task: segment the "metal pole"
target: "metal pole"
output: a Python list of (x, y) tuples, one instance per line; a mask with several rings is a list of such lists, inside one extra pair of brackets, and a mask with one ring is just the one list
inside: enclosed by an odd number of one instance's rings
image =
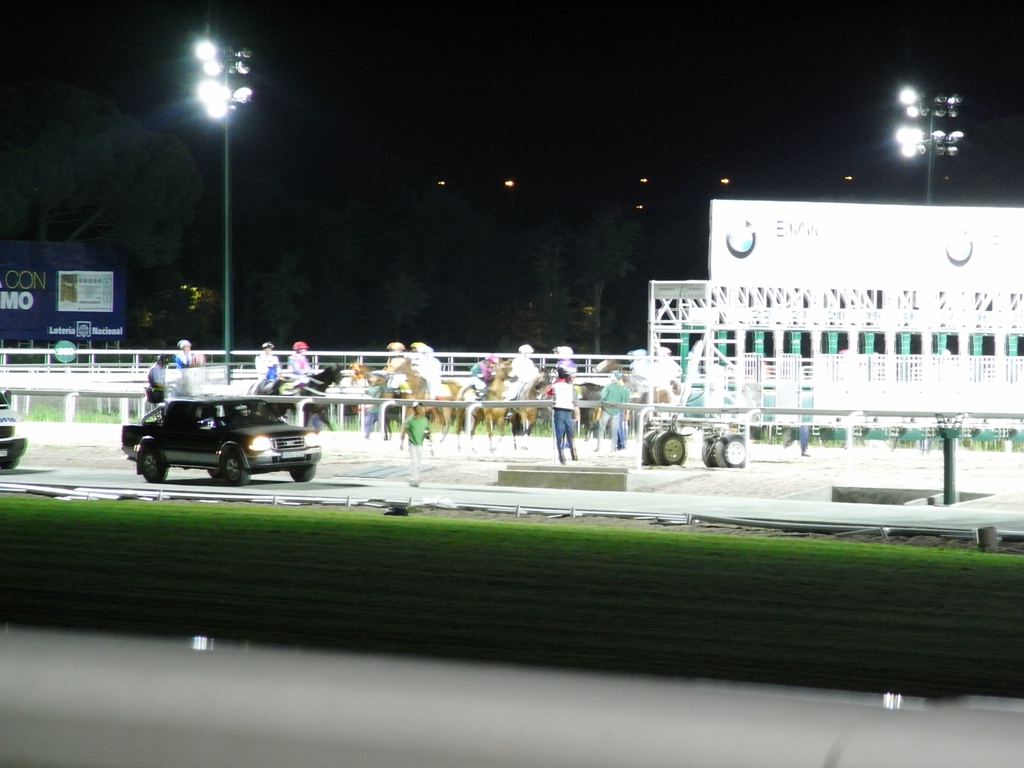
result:
[[(230, 106), (224, 118), (224, 275), (223, 302), (223, 342), (225, 354), (226, 374), (226, 379), (229, 384), (231, 379), (232, 319), (232, 239), (231, 216), (230, 171), (230, 136), (229, 127), (231, 110)], [(225, 85), (228, 77), (225, 73)]]
[(934, 129), (934, 108), (929, 116), (929, 136), (925, 143), (928, 151), (928, 156), (926, 186), (926, 205), (930, 206), (932, 203), (932, 182), (933, 166), (935, 151), (934, 140), (931, 135)]
[(939, 432), (943, 439), (943, 506), (953, 506), (957, 502), (956, 479), (956, 447), (960, 432), (959, 426), (947, 426), (939, 428)]

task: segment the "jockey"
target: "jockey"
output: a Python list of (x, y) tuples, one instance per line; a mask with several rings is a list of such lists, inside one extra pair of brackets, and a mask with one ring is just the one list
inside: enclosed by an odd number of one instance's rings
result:
[(682, 368), (671, 356), (671, 350), (667, 347), (661, 346), (657, 352), (657, 356), (652, 362), (652, 377), (656, 386), (670, 390), (682, 380)]
[(499, 358), (494, 354), (490, 354), (485, 359), (478, 362), (473, 365), (470, 370), (470, 382), (475, 391), (478, 396), (484, 394), (494, 376)]
[(175, 366), (179, 369), (192, 367), (198, 363), (191, 351), (192, 346), (190, 341), (183, 339), (178, 342), (178, 347), (179, 351), (175, 356)]
[(298, 341), (293, 344), (293, 352), (288, 359), (289, 373), (295, 387), (307, 386), (310, 382), (313, 371), (312, 366), (306, 354), (310, 347), (303, 341)]
[(411, 348), (415, 354), (411, 358), (411, 362), (414, 369), (423, 379), (427, 389), (427, 396), (435, 400), (442, 391), (442, 371), (440, 361), (435, 357), (433, 348), (420, 341), (412, 343)]
[(572, 348), (567, 346), (558, 346), (553, 349), (554, 354), (559, 356), (556, 366), (562, 369), (572, 375), (575, 375), (577, 371), (575, 362), (572, 358), (574, 353)]
[(633, 359), (629, 369), (636, 379), (636, 383), (638, 387), (645, 387), (650, 386), (655, 373), (654, 370), (654, 362), (649, 358), (647, 349), (643, 348), (640, 348), (628, 351), (627, 355)]
[(398, 373), (407, 358), (405, 345), (397, 341), (387, 344), (387, 350), (390, 356), (385, 365), (383, 371), (387, 379), (386, 390), (391, 393), (400, 393), (403, 389), (403, 385), (407, 390), (406, 373)]
[(530, 357), (534, 353), (534, 349), (527, 343), (518, 348), (519, 355), (512, 357), (510, 371), (510, 384), (507, 399), (512, 400), (520, 398), (525, 388), (539, 376), (539, 370)]
[(267, 341), (262, 344), (262, 352), (255, 357), (255, 368), (260, 378), (261, 383), (274, 381), (277, 377), (280, 370), (280, 360), (274, 353), (274, 343)]

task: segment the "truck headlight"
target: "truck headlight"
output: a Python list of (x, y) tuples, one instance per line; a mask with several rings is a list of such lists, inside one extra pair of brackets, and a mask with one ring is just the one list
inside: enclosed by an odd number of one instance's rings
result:
[(254, 452), (263, 452), (272, 449), (272, 442), (269, 437), (263, 436), (258, 436), (253, 438), (249, 446), (249, 449)]
[(310, 448), (320, 447), (319, 435), (316, 433), (307, 433), (305, 436), (305, 447)]

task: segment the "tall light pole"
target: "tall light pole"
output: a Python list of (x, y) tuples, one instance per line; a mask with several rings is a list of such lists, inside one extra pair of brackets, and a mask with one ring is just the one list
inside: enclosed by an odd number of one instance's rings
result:
[(250, 72), (251, 51), (247, 49), (220, 48), (211, 41), (202, 41), (196, 47), (196, 55), (202, 63), (203, 72), (206, 77), (199, 86), (199, 99), (205, 106), (209, 116), (223, 122), (223, 192), (224, 206), (223, 217), (224, 239), (223, 337), (227, 382), (231, 379), (232, 319), (232, 242), (230, 164), (230, 115), (237, 105), (251, 100), (253, 93), (249, 87), (233, 87), (232, 80)]
[(905, 107), (907, 116), (911, 118), (928, 118), (928, 134), (919, 128), (906, 126), (899, 129), (896, 137), (901, 147), (901, 153), (908, 158), (928, 154), (926, 186), (926, 204), (931, 206), (933, 169), (935, 155), (955, 156), (959, 151), (958, 142), (964, 137), (961, 131), (946, 132), (935, 129), (935, 118), (956, 117), (963, 99), (957, 94), (941, 94), (926, 98), (913, 88), (905, 88), (900, 94), (900, 101)]

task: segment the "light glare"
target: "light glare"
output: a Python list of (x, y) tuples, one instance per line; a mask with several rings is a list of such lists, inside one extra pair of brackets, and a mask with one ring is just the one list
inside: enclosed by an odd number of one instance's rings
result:
[(211, 41), (202, 41), (196, 45), (195, 51), (196, 55), (200, 60), (207, 61), (214, 59), (217, 55), (217, 49)]

